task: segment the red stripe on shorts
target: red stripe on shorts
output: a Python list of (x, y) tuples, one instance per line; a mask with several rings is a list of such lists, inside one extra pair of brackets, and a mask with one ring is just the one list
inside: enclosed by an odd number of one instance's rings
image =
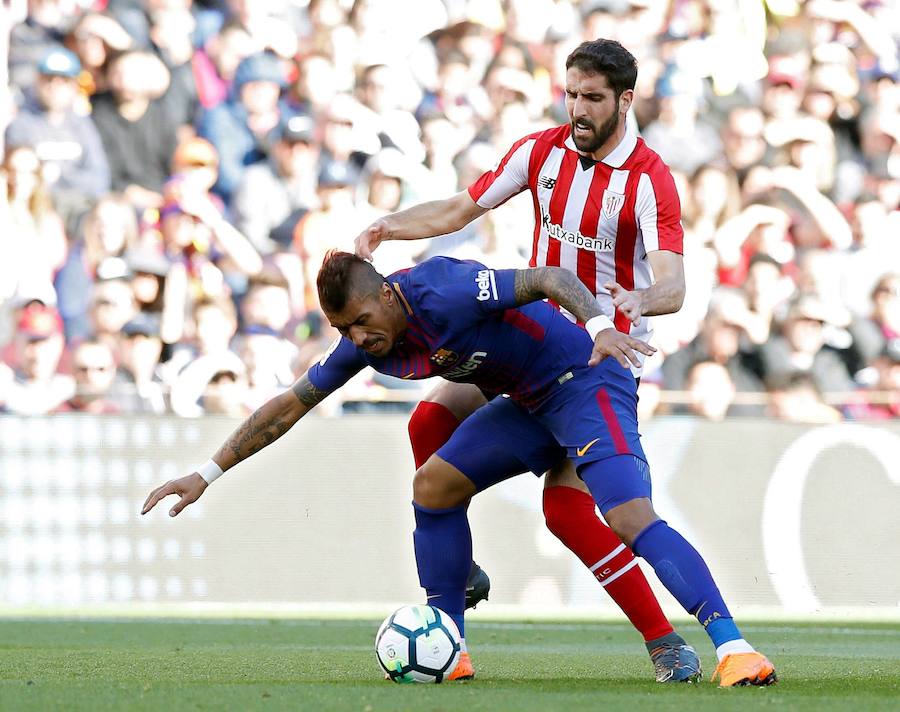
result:
[(630, 453), (629, 447), (606, 389), (600, 388), (597, 392), (597, 400), (611, 437), (617, 454), (626, 454)]

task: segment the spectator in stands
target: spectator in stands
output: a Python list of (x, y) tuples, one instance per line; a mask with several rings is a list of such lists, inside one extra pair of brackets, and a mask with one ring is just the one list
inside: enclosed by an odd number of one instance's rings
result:
[(869, 317), (855, 322), (852, 326), (854, 341), (866, 362), (871, 363), (884, 352), (886, 345), (900, 338), (900, 273), (892, 272), (881, 277), (876, 284), (871, 295), (872, 310)]
[(88, 340), (81, 343), (75, 348), (72, 359), (72, 366), (75, 384), (75, 393), (67, 400), (55, 408), (55, 413), (75, 412), (95, 414), (112, 414), (120, 412), (119, 408), (109, 397), (116, 371), (114, 356), (110, 345), (103, 341)]
[[(289, 247), (293, 225), (318, 203), (316, 184), (318, 153), (313, 134), (313, 121), (306, 116), (293, 116), (283, 122), (268, 160), (247, 167), (238, 185), (233, 202), (235, 224), (261, 254), (267, 254)], [(289, 243), (279, 242), (279, 235), (286, 235)]]
[(751, 257), (748, 264), (747, 275), (743, 288), (746, 298), (747, 309), (742, 323), (751, 342), (758, 346), (768, 341), (776, 314), (787, 302), (796, 290), (792, 279), (783, 275), (783, 266), (767, 254), (756, 254)]
[(234, 287), (262, 270), (263, 264), (259, 254), (245, 236), (225, 218), (214, 195), (205, 192), (200, 186), (176, 176), (166, 187), (167, 200), (161, 211), (161, 232), (167, 257), (172, 261), (186, 266), (199, 292), (217, 296), (224, 294), (230, 285)]
[(339, 91), (340, 83), (332, 58), (327, 54), (314, 51), (299, 59), (297, 65), (297, 77), (291, 85), (286, 99), (293, 113), (304, 116), (319, 116), (325, 114), (331, 101)]
[(739, 286), (746, 278), (750, 258), (755, 254), (767, 255), (783, 266), (793, 262), (795, 255), (795, 249), (790, 239), (790, 217), (786, 211), (767, 202), (756, 202), (745, 207), (740, 213), (724, 223), (715, 234), (713, 243), (718, 259), (718, 278), (721, 284), (729, 286)]
[(162, 384), (159, 366), (163, 346), (160, 334), (160, 325), (158, 316), (148, 313), (138, 313), (133, 319), (126, 323), (122, 330), (118, 345), (118, 364), (110, 398), (123, 413), (146, 413), (161, 414), (166, 411), (166, 399)]
[(648, 145), (660, 154), (664, 161), (674, 169), (691, 173), (717, 156), (721, 150), (721, 143), (717, 131), (699, 117), (700, 107), (703, 96), (703, 84), (699, 77), (681, 70), (671, 65), (657, 82), (656, 93), (661, 103), (660, 117), (647, 127), (643, 135)]
[(52, 290), (54, 274), (65, 262), (67, 247), (63, 225), (52, 204), (44, 185), (41, 162), (33, 149), (25, 145), (9, 149), (4, 157), (0, 185), (0, 214), (2, 257), (0, 261), (0, 305), (4, 299)]
[(245, 418), (251, 411), (247, 405), (249, 386), (244, 368), (240, 361), (234, 361), (223, 365), (211, 375), (201, 395), (198, 407), (204, 414), (227, 416), (233, 418)]
[(324, 166), (331, 162), (347, 164), (353, 172), (354, 184), (358, 180), (361, 169), (370, 156), (381, 150), (381, 143), (375, 132), (375, 125), (370, 116), (353, 97), (345, 94), (338, 94), (332, 99), (323, 118), (321, 142), (322, 142), (321, 160)]
[(714, 361), (701, 361), (694, 364), (689, 370), (686, 385), (690, 400), (687, 407), (689, 413), (714, 421), (722, 421), (728, 412), (736, 393), (735, 387), (728, 370), (725, 366)]
[(162, 62), (152, 53), (144, 50), (131, 50), (115, 56), (108, 65), (109, 92), (97, 96), (94, 101), (93, 119), (101, 136), (110, 163), (113, 189), (124, 193), (137, 209), (159, 208), (163, 203), (162, 188), (170, 172), (170, 162), (176, 146), (177, 121), (169, 114), (167, 106), (160, 98), (165, 92), (169, 83), (168, 72)]
[(90, 339), (101, 341), (114, 348), (122, 329), (138, 312), (130, 280), (131, 276), (126, 269), (121, 272), (110, 276), (111, 278), (99, 281), (93, 286), (89, 316), (92, 329)]
[(229, 205), (246, 167), (265, 159), (269, 152), (274, 133), (287, 112), (286, 107), (279, 100), (281, 90), (285, 83), (285, 74), (280, 60), (272, 54), (254, 54), (243, 59), (236, 69), (230, 96), (227, 101), (202, 113), (198, 125), (198, 133), (212, 143), (219, 155), (219, 176), (214, 191)]
[(77, 20), (68, 33), (65, 40), (66, 46), (78, 56), (83, 70), (79, 80), (88, 97), (108, 90), (106, 71), (108, 62), (113, 54), (130, 49), (134, 43), (132, 38), (115, 18), (108, 14), (88, 11)]
[(169, 184), (169, 188), (177, 185), (179, 194), (186, 192), (206, 196), (210, 196), (211, 191), (218, 178), (218, 167), (219, 161), (218, 154), (214, 146), (208, 141), (199, 137), (190, 137), (179, 143), (172, 157), (171, 163), (172, 177), (177, 180)]
[(883, 400), (868, 405), (864, 411), (855, 411), (855, 417), (880, 420), (896, 418), (900, 417), (900, 339), (896, 337), (887, 342), (882, 353), (875, 361), (875, 368), (879, 376), (873, 386), (873, 390), (880, 392)]
[(253, 53), (254, 44), (248, 32), (239, 21), (229, 20), (217, 33), (208, 37), (202, 48), (195, 52), (192, 59), (192, 68), (200, 106), (204, 109), (209, 109), (225, 101), (229, 93), (236, 69), (242, 60)]
[(753, 369), (754, 358), (752, 354), (741, 348), (745, 332), (729, 303), (718, 304), (714, 301), (698, 335), (687, 345), (666, 358), (662, 366), (665, 387), (674, 390), (685, 390), (690, 370), (696, 363), (710, 361), (718, 364), (727, 370), (737, 392), (748, 392), (761, 391), (763, 387), (759, 378)]
[(14, 363), (8, 365), (0, 364), (0, 370), (5, 371), (0, 376), (0, 408), (8, 412), (21, 415), (42, 415), (50, 412), (73, 395), (75, 387), (73, 379), (69, 376), (57, 373), (64, 346), (62, 321), (56, 309), (35, 301), (25, 306), (21, 309), (15, 332), (14, 342)]
[(247, 325), (236, 338), (235, 350), (246, 367), (247, 393), (243, 404), (253, 411), (271, 398), (291, 385), (295, 380), (293, 365), (298, 353), (297, 347), (288, 340), (279, 335), (278, 331), (266, 325)]
[(193, 126), (200, 104), (192, 63), (194, 48), (192, 40), (197, 24), (191, 9), (192, 3), (188, 0), (173, 2), (167, 1), (151, 4), (148, 12), (150, 21), (149, 36), (152, 44), (169, 72), (170, 80), (163, 100), (170, 114), (170, 119), (178, 128), (178, 135), (181, 140), (193, 134)]
[(79, 233), (71, 243), (66, 261), (56, 276), (55, 285), (59, 298), (59, 309), (65, 324), (67, 340), (86, 338), (92, 332), (88, 315), (91, 299), (92, 284), (97, 277), (100, 265), (112, 259), (123, 259), (127, 250), (135, 248), (139, 240), (138, 222), (133, 208), (123, 194), (109, 193), (95, 203), (88, 213), (81, 219)]
[(204, 298), (196, 302), (192, 310), (193, 338), (189, 343), (180, 345), (170, 361), (166, 365), (166, 378), (171, 384), (171, 407), (176, 414), (184, 416), (194, 416), (202, 413), (199, 401), (205, 387), (214, 374), (227, 368), (243, 373), (244, 368), (239, 358), (231, 349), (231, 342), (237, 331), (237, 318), (233, 304), (229, 300)]
[(54, 47), (43, 55), (38, 64), (38, 75), (33, 94), (27, 95), (26, 103), (6, 130), (6, 143), (10, 146), (31, 146), (43, 164), (43, 175), (60, 211), (66, 216), (83, 208), (88, 200), (97, 198), (110, 189), (110, 173), (106, 155), (98, 133), (91, 120), (76, 113), (74, 108), (79, 95), (78, 80), (81, 68), (78, 58), (66, 48)]
[(794, 300), (781, 327), (781, 334), (773, 337), (761, 347), (760, 354), (764, 378), (768, 382), (774, 379), (779, 383), (792, 373), (809, 374), (818, 390), (825, 393), (850, 391), (854, 386), (844, 362), (835, 350), (826, 344), (825, 335), (826, 324), (842, 327), (847, 327), (847, 322), (835, 322), (836, 315), (814, 294), (802, 294)]
[(695, 234), (698, 242), (702, 244), (710, 244), (716, 232), (725, 222), (739, 213), (741, 208), (740, 189), (734, 172), (729, 167), (707, 162), (698, 168), (690, 177), (689, 200), (683, 200), (682, 210), (686, 223)]
[[(412, 113), (404, 108), (404, 89), (409, 94), (408, 90), (412, 80), (408, 75), (393, 67), (383, 64), (373, 64), (362, 69), (357, 85), (359, 89), (357, 95), (362, 107), (370, 112), (374, 130), (378, 135), (382, 147), (392, 147), (398, 149), (411, 159), (420, 162), (425, 154), (419, 138), (421, 128)], [(413, 95), (418, 94), (413, 86)]]
[(730, 165), (737, 173), (739, 180), (743, 182), (751, 168), (763, 161), (767, 152), (767, 145), (763, 136), (765, 125), (765, 118), (761, 110), (755, 106), (746, 105), (736, 107), (729, 111), (722, 133), (724, 154)]
[[(28, 0), (27, 5), (27, 17), (10, 28), (3, 28), (10, 33), (9, 42), (9, 73), (12, 84), (20, 90), (24, 90), (35, 85), (41, 60), (49, 50), (57, 48), (70, 22), (72, 7), (68, 0)], [(13, 11), (21, 9), (22, 3), (9, 3), (5, 15), (12, 16)], [(4, 16), (4, 22), (9, 21)]]
[(769, 386), (770, 401), (768, 411), (770, 416), (784, 421), (813, 424), (825, 424), (839, 422), (842, 418), (840, 411), (825, 403), (813, 377), (808, 373), (795, 371), (781, 373), (770, 381)]

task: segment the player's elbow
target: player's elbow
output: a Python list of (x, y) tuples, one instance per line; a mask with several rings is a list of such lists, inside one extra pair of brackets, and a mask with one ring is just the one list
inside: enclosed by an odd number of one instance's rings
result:
[(686, 292), (686, 286), (683, 279), (679, 283), (674, 286), (672, 298), (672, 311), (676, 312), (680, 310), (684, 304)]

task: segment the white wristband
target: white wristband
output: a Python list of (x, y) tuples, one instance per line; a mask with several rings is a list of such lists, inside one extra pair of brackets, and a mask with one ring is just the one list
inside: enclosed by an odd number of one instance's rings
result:
[(615, 328), (613, 321), (606, 316), (602, 314), (591, 318), (585, 323), (585, 327), (592, 340), (596, 340), (597, 335), (602, 331), (611, 328)]
[(212, 459), (208, 459), (204, 464), (197, 468), (197, 473), (209, 484), (210, 484), (225, 473)]

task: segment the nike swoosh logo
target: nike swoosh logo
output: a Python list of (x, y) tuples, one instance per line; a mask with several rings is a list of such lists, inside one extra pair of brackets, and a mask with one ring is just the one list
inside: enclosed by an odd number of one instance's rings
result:
[(584, 446), (582, 448), (578, 448), (576, 451), (578, 457), (584, 456), (589, 449), (596, 443), (601, 439), (597, 438), (588, 443)]
[(402, 379), (408, 379), (416, 375), (415, 371), (412, 372), (404, 376), (402, 376)]

